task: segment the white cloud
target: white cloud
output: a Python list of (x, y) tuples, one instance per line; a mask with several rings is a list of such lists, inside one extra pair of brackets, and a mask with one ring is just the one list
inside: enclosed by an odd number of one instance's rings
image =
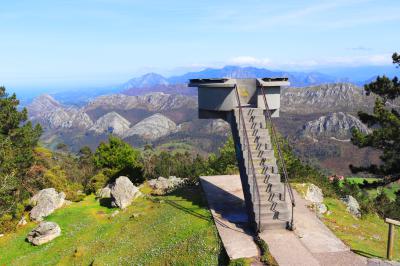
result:
[(290, 60), (286, 61), (282, 60), (277, 61), (267, 58), (259, 58), (251, 56), (238, 56), (230, 58), (224, 61), (217, 61), (205, 63), (195, 63), (184, 66), (177, 67), (172, 69), (161, 71), (163, 75), (168, 76), (182, 74), (193, 71), (199, 71), (208, 68), (221, 68), (228, 65), (243, 66), (241, 67), (249, 66), (273, 69), (298, 71), (309, 71), (318, 70), (319, 68), (334, 67), (346, 67), (369, 66), (379, 66), (392, 65), (391, 54), (377, 54), (353, 56), (331, 57), (320, 58), (300, 60)]
[(257, 58), (250, 56), (237, 56), (239, 57), (234, 57), (229, 60), (228, 60), (227, 64), (239, 65), (243, 65), (262, 66), (268, 66), (271, 64), (271, 60), (268, 58)]
[[(344, 67), (367, 66), (377, 66), (392, 65), (391, 54), (387, 54), (379, 54), (361, 55), (347, 56), (335, 57), (313, 58), (301, 60), (290, 60), (286, 61), (282, 60), (277, 61), (267, 58), (260, 58), (249, 56), (239, 56), (231, 58), (223, 62), (213, 62), (207, 65), (210, 67), (221, 67), (226, 65), (249, 66), (262, 67), (278, 69), (314, 69), (320, 67), (332, 67), (337, 66)], [(207, 64), (203, 64), (204, 67)]]

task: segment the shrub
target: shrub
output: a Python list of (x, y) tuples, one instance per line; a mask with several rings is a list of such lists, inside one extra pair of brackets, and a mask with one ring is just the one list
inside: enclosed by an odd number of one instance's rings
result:
[(118, 138), (114, 136), (110, 135), (108, 143), (102, 142), (98, 147), (96, 151), (93, 156), (93, 160), (96, 167), (106, 169), (105, 174), (110, 178), (109, 182), (116, 178), (120, 175), (125, 175), (130, 178), (133, 183), (139, 183), (143, 181), (143, 177), (142, 170), (143, 166), (140, 160), (140, 151), (135, 149), (125, 142)]
[(103, 172), (99, 172), (91, 178), (90, 179), (86, 187), (85, 188), (85, 192), (88, 194), (92, 193), (96, 193), (98, 189), (104, 188), (109, 179)]

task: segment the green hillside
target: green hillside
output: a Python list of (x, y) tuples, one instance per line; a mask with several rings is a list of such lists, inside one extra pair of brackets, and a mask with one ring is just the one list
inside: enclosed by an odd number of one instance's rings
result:
[(25, 240), (26, 235), (36, 224), (31, 223), (15, 232), (0, 238), (0, 265), (114, 265), (118, 264), (133, 265), (193, 265), (193, 261), (200, 265), (217, 265), (220, 259), (226, 260), (216, 229), (204, 201), (199, 188), (192, 188), (188, 187), (177, 191), (171, 195), (155, 198), (145, 198), (137, 199), (132, 205), (115, 216), (111, 216), (115, 210), (100, 206), (98, 201), (92, 196), (88, 196), (82, 201), (63, 208), (46, 218), (46, 220), (58, 223), (62, 230), (62, 235), (51, 242), (41, 246), (33, 246)]

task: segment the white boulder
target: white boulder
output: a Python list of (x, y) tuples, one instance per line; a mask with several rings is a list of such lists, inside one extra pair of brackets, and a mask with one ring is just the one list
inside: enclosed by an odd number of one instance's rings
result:
[(133, 185), (133, 184), (129, 179), (128, 177), (124, 176), (119, 176), (111, 186), (111, 190), (112, 204), (122, 209), (123, 209), (130, 205), (133, 200), (141, 195), (141, 193), (137, 187)]
[(22, 217), (18, 223), (17, 225), (20, 226), (25, 226), (27, 223), (25, 216), (22, 216)]
[(166, 193), (181, 186), (181, 185), (185, 184), (186, 180), (187, 179), (178, 178), (175, 176), (170, 176), (168, 179), (163, 177), (159, 177), (156, 179), (152, 179), (148, 181), (149, 186), (153, 189), (153, 193), (161, 195)]
[(98, 190), (96, 194), (97, 198), (110, 198), (111, 196), (111, 186), (112, 185), (108, 184), (103, 188)]
[(61, 230), (57, 223), (51, 222), (42, 222), (28, 234), (27, 239), (28, 241), (34, 245), (41, 245), (50, 241), (61, 235)]
[(357, 200), (353, 197), (351, 195), (347, 195), (341, 199), (346, 205), (347, 207), (347, 211), (351, 213), (353, 215), (359, 218), (361, 217), (361, 213), (359, 204)]
[(44, 217), (46, 217), (57, 209), (63, 206), (65, 199), (65, 194), (62, 192), (58, 193), (54, 188), (48, 188), (40, 191), (36, 194), (30, 199), (30, 203), (33, 207), (30, 213), (31, 220), (38, 221), (42, 221)]
[(324, 198), (323, 199), (323, 194), (321, 189), (317, 186), (313, 184), (309, 184), (307, 187), (307, 190), (305, 195), (305, 199), (312, 202), (313, 203), (322, 203)]

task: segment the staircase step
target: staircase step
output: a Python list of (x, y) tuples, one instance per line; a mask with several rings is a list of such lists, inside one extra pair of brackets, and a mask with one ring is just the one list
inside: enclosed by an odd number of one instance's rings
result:
[(252, 155), (254, 159), (254, 157), (260, 157), (267, 158), (274, 157), (275, 159), (274, 150), (270, 149), (265, 149), (267, 150), (260, 150), (252, 151)]
[(276, 178), (270, 178), (262, 177), (264, 178), (258, 177), (257, 176), (257, 181), (259, 185), (264, 184), (269, 184), (274, 185), (283, 184), (280, 179)]
[[(270, 139), (270, 135), (268, 130), (264, 128), (247, 128), (246, 126), (246, 131), (248, 135), (249, 139), (251, 137), (261, 136), (259, 137), (269, 137)], [(240, 129), (239, 127), (239, 134), (242, 135), (244, 130), (242, 126)]]
[(269, 183), (268, 184), (264, 183), (258, 183), (259, 191), (261, 191), (271, 193), (283, 193), (284, 191), (284, 184), (280, 182), (278, 183), (273, 184)]
[[(277, 165), (276, 159), (273, 157), (266, 157), (262, 158), (262, 157), (251, 156), (252, 159), (254, 164), (256, 165), (256, 164), (261, 166), (265, 164), (266, 165)], [(247, 157), (247, 153), (245, 153), (244, 156), (245, 161), (247, 161), (248, 155)]]
[(271, 140), (269, 136), (248, 136), (249, 142), (252, 143), (266, 143), (271, 144)]
[(283, 211), (271, 212), (267, 212), (263, 213), (263, 211), (260, 216), (262, 221), (269, 220), (281, 220), (288, 221), (290, 218), (291, 213), (290, 213), (288, 209), (287, 209)]
[[(247, 132), (248, 133), (247, 137), (248, 136), (249, 143), (258, 143), (271, 144), (272, 142), (270, 138), (271, 137), (260, 136), (260, 137), (256, 135), (252, 135)], [(241, 142), (245, 140), (244, 137), (245, 135), (240, 132), (239, 137), (240, 135)]]
[(259, 174), (257, 175), (256, 176), (257, 182), (260, 184), (264, 183), (265, 184), (277, 184), (282, 182), (279, 174), (273, 174), (265, 175)]
[(254, 208), (257, 209), (259, 204), (262, 208), (269, 210), (274, 209), (279, 210), (283, 210), (286, 208), (287, 210), (287, 205), (285, 201), (283, 201), (279, 200), (275, 202), (276, 201), (261, 201), (260, 199), (260, 203), (256, 202), (257, 203), (252, 203), (254, 204)]
[[(253, 143), (249, 142), (250, 148), (253, 153), (253, 151), (256, 152), (262, 150), (267, 150), (272, 149), (272, 144), (268, 143)], [(242, 140), (241, 138), (241, 143), (243, 143), (245, 143)], [(243, 144), (242, 144), (242, 148), (243, 148)]]
[(264, 114), (264, 110), (260, 108), (248, 108), (246, 109), (245, 109), (243, 113), (245, 117), (246, 116), (253, 116), (251, 115), (263, 116)]
[(281, 198), (283, 197), (281, 193), (278, 192), (276, 193), (262, 192), (260, 195), (260, 202), (275, 202), (277, 203), (282, 201)]
[(260, 203), (256, 202), (254, 204), (254, 209), (257, 209), (259, 205), (260, 205), (262, 209), (265, 209), (270, 211), (273, 210), (283, 210), (287, 209), (287, 205), (285, 201), (281, 200), (277, 200), (279, 201), (260, 201)]
[(254, 166), (255, 169), (257, 174), (268, 174), (266, 173), (278, 174), (278, 169), (277, 165), (269, 165), (265, 164), (262, 166)]
[(261, 231), (268, 230), (285, 229), (286, 229), (287, 225), (287, 221), (277, 220), (271, 220), (269, 221), (262, 221), (260, 225), (260, 229)]

